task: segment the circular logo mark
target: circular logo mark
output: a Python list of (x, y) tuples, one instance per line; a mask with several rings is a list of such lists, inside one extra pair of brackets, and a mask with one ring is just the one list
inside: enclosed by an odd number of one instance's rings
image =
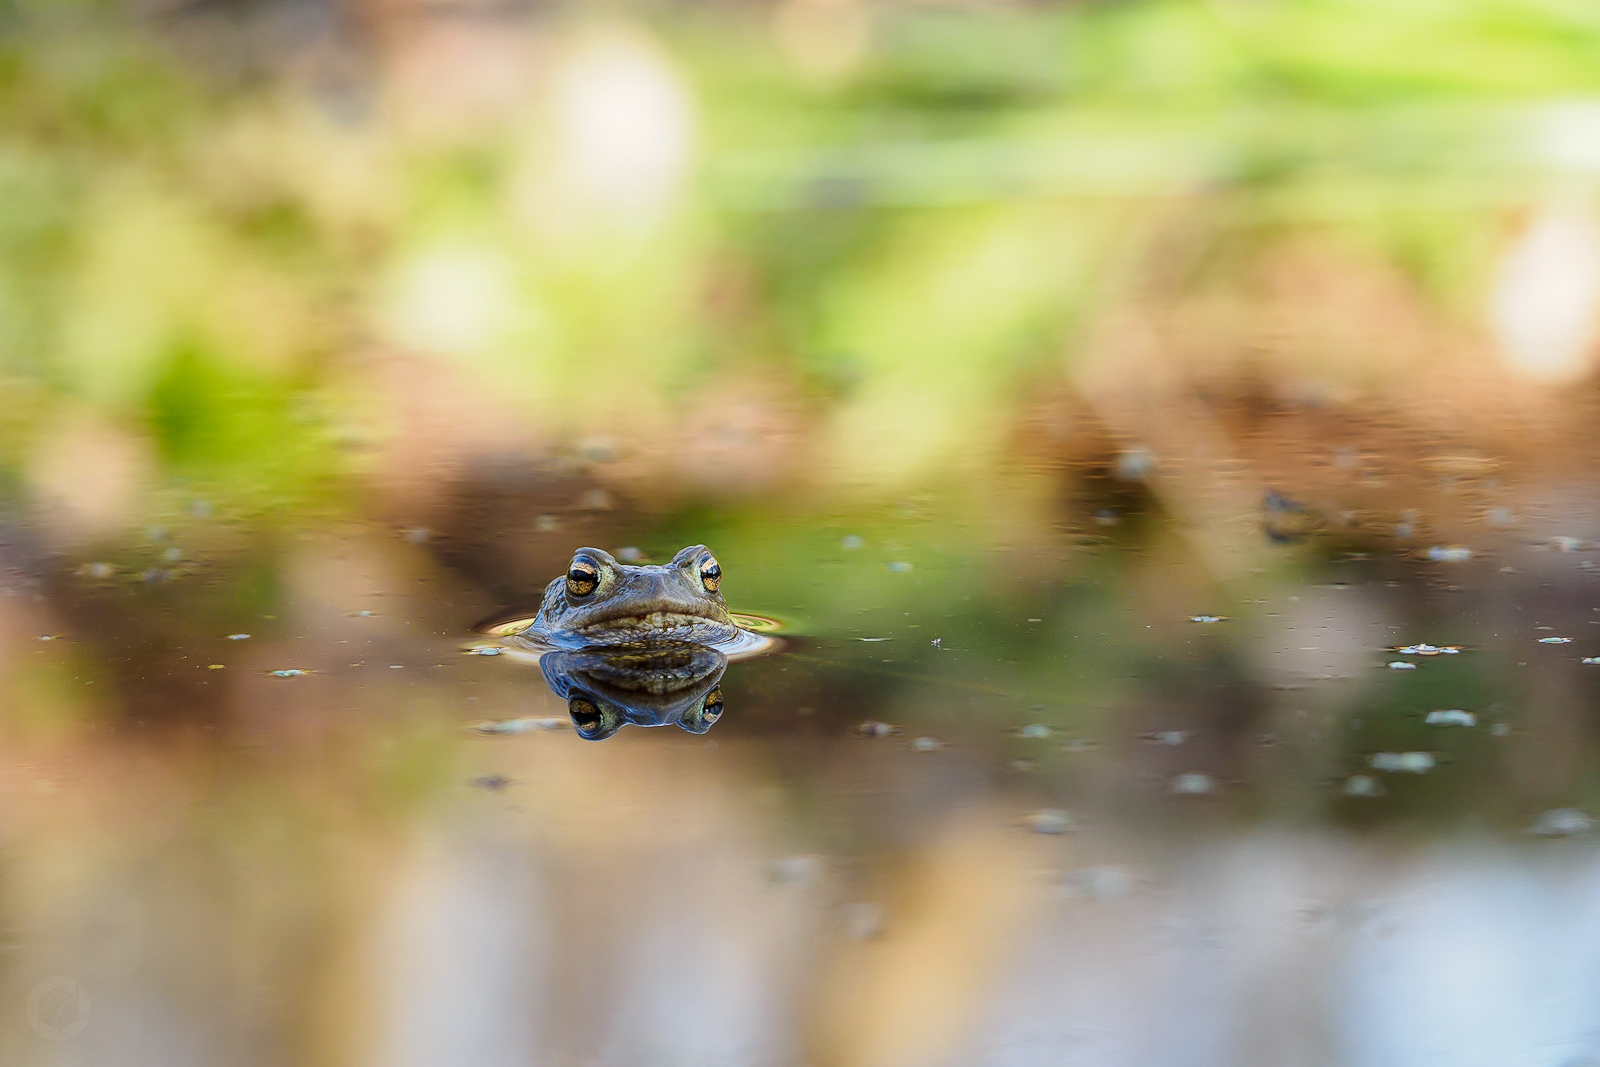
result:
[(70, 978), (55, 976), (39, 982), (33, 989), (28, 999), (27, 1014), (30, 1024), (38, 1035), (53, 1041), (66, 1041), (80, 1034), (88, 1024), (91, 1008), (90, 999), (84, 988)]

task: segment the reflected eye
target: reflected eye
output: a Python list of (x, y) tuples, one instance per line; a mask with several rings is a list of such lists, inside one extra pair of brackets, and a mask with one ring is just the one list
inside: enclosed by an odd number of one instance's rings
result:
[(590, 701), (583, 698), (575, 697), (569, 700), (569, 713), (575, 727), (582, 733), (592, 733), (602, 725), (603, 717), (598, 707)]
[(572, 563), (566, 578), (566, 587), (569, 594), (574, 597), (583, 597), (593, 593), (598, 584), (599, 573), (595, 565), (587, 560), (577, 559)]
[(709, 556), (701, 563), (700, 576), (702, 583), (707, 591), (714, 593), (718, 591), (722, 572), (720, 566), (714, 558)]
[(719, 719), (724, 709), (723, 700), (720, 688), (716, 688), (706, 696), (702, 712), (702, 719), (708, 726)]

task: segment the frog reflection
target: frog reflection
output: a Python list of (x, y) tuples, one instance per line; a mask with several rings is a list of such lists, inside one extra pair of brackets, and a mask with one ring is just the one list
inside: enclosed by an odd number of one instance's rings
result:
[(723, 706), (720, 682), (729, 661), (725, 655), (716, 649), (686, 642), (669, 641), (625, 646), (604, 646), (545, 652), (538, 661), (548, 685), (559, 696), (566, 699), (576, 732), (587, 740), (605, 740), (625, 725), (656, 726), (675, 724), (692, 733), (704, 733), (721, 717)]

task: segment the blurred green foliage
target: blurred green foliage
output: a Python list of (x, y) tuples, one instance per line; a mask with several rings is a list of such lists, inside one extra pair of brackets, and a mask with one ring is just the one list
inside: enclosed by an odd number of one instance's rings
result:
[[(416, 73), (380, 24), (366, 38), (274, 38), (259, 10), (174, 7), (155, 17), (104, 4), (22, 3), (8, 8), (0, 41), (0, 367), (26, 416), (8, 420), (0, 452), (15, 471), (58, 411), (87, 409), (153, 444), (163, 477), (201, 478), (219, 492), (269, 500), (345, 474), (340, 405), (376, 350), (432, 361), (494, 399), (515, 404), (548, 441), (626, 423), (646, 440), (681, 417), (682, 398), (715, 377), (757, 378), (799, 393), (815, 413), (815, 454), (871, 477), (910, 478), (997, 449), (1024, 390), (1075, 351), (1177, 225), (1201, 231), (1177, 284), (1221, 286), (1293, 239), (1364, 249), (1409, 276), (1443, 314), (1471, 319), (1505, 218), (1550, 188), (1593, 183), (1591, 95), (1600, 90), (1600, 11), (1576, 0), (1128, 0), (1024, 7), (901, 5), (641, 9), (628, 21), (539, 16), (519, 28), (536, 75), (479, 99), (465, 89), (480, 66), (511, 78), (520, 64), (473, 37), (454, 63)], [(561, 103), (614, 75), (643, 95), (635, 141), (673, 137), (672, 93), (681, 93), (684, 129), (633, 191), (562, 172), (611, 113)], [(429, 120), (425, 103), (464, 98)], [(583, 57), (611, 47), (593, 75)], [(416, 41), (444, 31), (422, 18)], [(687, 153), (680, 186), (671, 156)]]

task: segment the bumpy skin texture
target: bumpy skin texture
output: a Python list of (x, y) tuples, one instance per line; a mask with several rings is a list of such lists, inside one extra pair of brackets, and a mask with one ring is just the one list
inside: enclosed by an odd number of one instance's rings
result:
[(601, 549), (581, 548), (574, 555), (572, 566), (585, 565), (593, 569), (596, 586), (585, 595), (575, 595), (566, 576), (556, 578), (546, 589), (538, 614), (524, 636), (566, 647), (632, 644), (654, 641), (677, 641), (711, 645), (732, 640), (739, 632), (719, 592), (707, 588), (702, 569), (713, 559), (703, 544), (683, 548), (666, 566), (623, 564)]

